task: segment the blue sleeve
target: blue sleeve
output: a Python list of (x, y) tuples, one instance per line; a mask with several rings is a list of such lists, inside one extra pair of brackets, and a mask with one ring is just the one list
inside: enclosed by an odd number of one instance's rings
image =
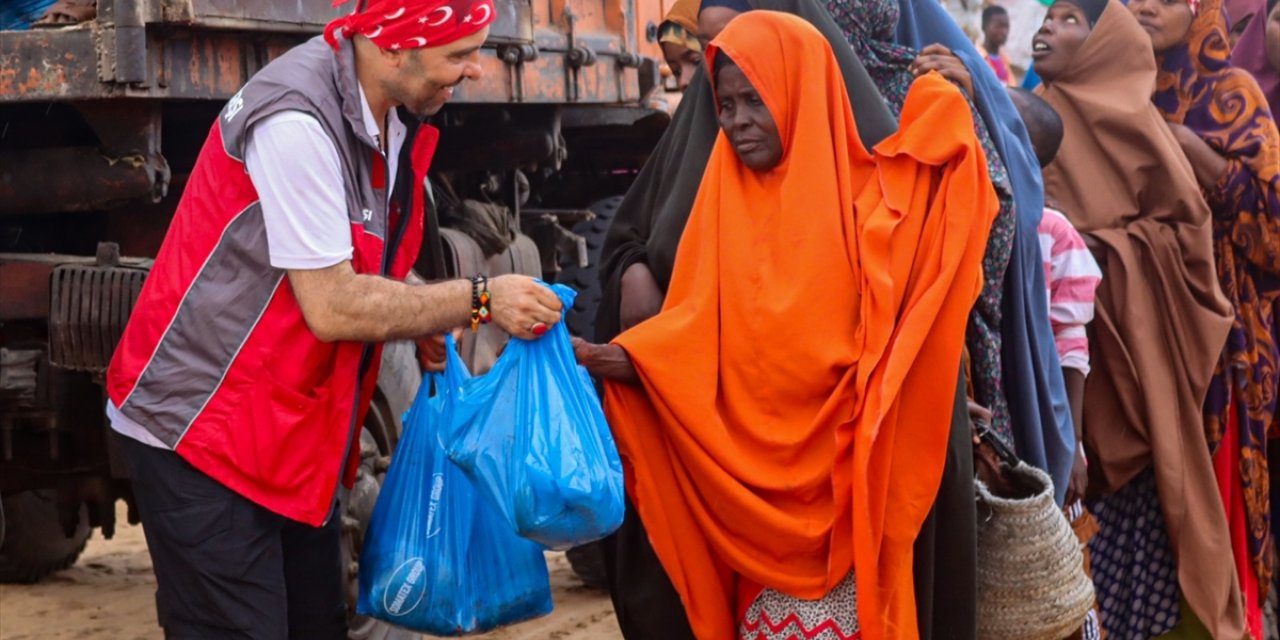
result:
[(1030, 65), (1022, 83), (1022, 88), (1028, 90), (1033, 90), (1041, 84), (1041, 79), (1035, 71), (1034, 69), (1034, 65)]

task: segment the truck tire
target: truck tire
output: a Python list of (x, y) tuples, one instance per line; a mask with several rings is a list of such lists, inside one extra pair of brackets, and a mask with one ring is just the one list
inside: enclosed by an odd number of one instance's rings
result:
[(3, 507), (6, 532), (0, 551), (0, 583), (35, 583), (51, 574), (72, 566), (85, 548), (90, 534), (86, 510), (82, 506), (76, 530), (71, 537), (67, 536), (60, 522), (58, 506), (52, 493), (41, 491), (29, 491), (3, 498)]
[(556, 281), (570, 286), (578, 291), (578, 296), (566, 319), (567, 326), (572, 334), (590, 341), (595, 341), (594, 330), (595, 319), (602, 295), (599, 271), (605, 239), (624, 196), (614, 196), (596, 202), (588, 207), (597, 217), (579, 223), (572, 228), (572, 232), (585, 238), (588, 249), (589, 263), (587, 267), (581, 267), (575, 263), (563, 265)]

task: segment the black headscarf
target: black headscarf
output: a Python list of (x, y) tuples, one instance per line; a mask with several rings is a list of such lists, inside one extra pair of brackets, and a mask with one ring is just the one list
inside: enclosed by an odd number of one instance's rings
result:
[(1108, 3), (1108, 0), (1062, 0), (1078, 7), (1085, 13), (1091, 27), (1095, 25), (1101, 16)]
[(752, 10), (752, 6), (745, 0), (703, 0), (700, 6), (700, 11), (713, 7), (725, 7), (740, 12), (746, 12)]

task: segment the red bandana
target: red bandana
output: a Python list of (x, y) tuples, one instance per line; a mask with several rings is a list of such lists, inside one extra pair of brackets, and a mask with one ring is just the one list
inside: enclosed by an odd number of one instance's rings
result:
[[(333, 48), (338, 49), (338, 36), (350, 38), (357, 34), (364, 35), (381, 48), (395, 50), (441, 46), (476, 33), (495, 19), (493, 0), (357, 0), (356, 10), (351, 14), (334, 20), (327, 25), (324, 32), (325, 39)], [(335, 0), (334, 8), (351, 0)]]

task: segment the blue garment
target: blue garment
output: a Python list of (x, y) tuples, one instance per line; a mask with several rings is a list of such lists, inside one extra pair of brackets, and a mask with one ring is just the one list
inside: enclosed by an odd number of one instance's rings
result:
[(971, 74), (975, 93), (974, 102), (990, 133), (1009, 173), (1013, 185), (1017, 222), (1012, 259), (1005, 276), (1004, 311), (1002, 328), (1003, 376), (1018, 455), (1026, 462), (1047, 471), (1054, 480), (1057, 502), (1062, 505), (1074, 458), (1076, 442), (1063, 376), (1048, 315), (1048, 294), (1037, 230), (1043, 213), (1044, 193), (1040, 169), (1023, 123), (1001, 83), (981, 55), (937, 0), (899, 0), (901, 12), (896, 34), (897, 43), (919, 49), (936, 42), (950, 48), (964, 63)]
[(1028, 68), (1021, 86), (1024, 89), (1029, 90), (1033, 90), (1038, 87), (1042, 83), (1041, 79), (1035, 71), (1034, 69), (1034, 65), (1030, 65)]
[(17, 1), (0, 3), (0, 30), (25, 30), (30, 28), (32, 23), (43, 16), (56, 0), (15, 0)]
[(1102, 619), (1109, 637), (1118, 639), (1155, 638), (1172, 630), (1181, 620), (1180, 590), (1176, 560), (1158, 495), (1154, 471), (1149, 468), (1112, 494), (1090, 501), (1088, 507), (1098, 520), (1099, 532), (1088, 544), (1092, 572)]

